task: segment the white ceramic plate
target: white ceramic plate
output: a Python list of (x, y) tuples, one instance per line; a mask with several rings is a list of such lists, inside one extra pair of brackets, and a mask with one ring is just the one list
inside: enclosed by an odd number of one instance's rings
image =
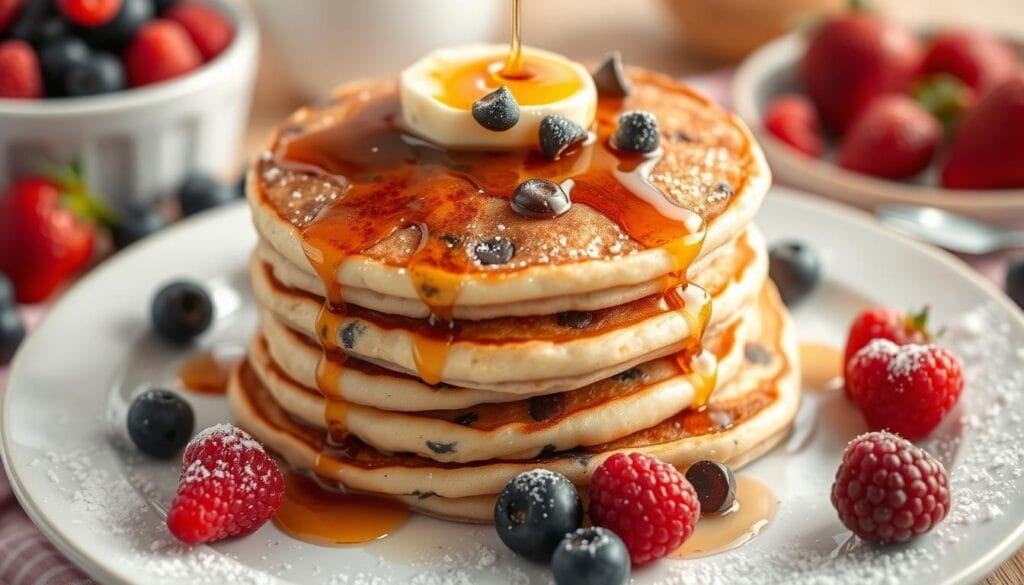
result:
[(753, 130), (764, 150), (777, 181), (808, 190), (823, 193), (847, 203), (868, 209), (884, 204), (907, 204), (939, 207), (989, 221), (1006, 225), (1020, 225), (1024, 220), (1024, 189), (996, 190), (946, 190), (939, 186), (934, 167), (917, 181), (905, 182), (886, 180), (844, 170), (830, 161), (817, 160), (798, 153), (766, 131), (762, 124), (763, 115), (774, 98), (786, 93), (802, 93), (796, 66), (805, 48), (804, 37), (798, 33), (784, 37), (766, 45), (747, 58), (738, 69), (734, 80), (733, 95), (735, 109)]
[[(324, 548), (293, 540), (269, 524), (250, 537), (192, 549), (176, 545), (165, 529), (161, 512), (174, 495), (177, 465), (147, 461), (127, 446), (122, 430), (125, 405), (131, 393), (150, 385), (173, 384), (173, 372), (186, 353), (165, 348), (149, 337), (147, 315), (150, 296), (163, 281), (184, 276), (202, 280), (215, 290), (219, 320), (202, 345), (241, 348), (254, 325), (254, 310), (243, 273), (254, 238), (246, 209), (238, 205), (185, 222), (112, 259), (69, 292), (25, 344), (12, 370), (2, 417), (3, 458), (13, 486), (29, 514), (63, 552), (103, 583), (268, 583), (337, 584), (550, 583), (548, 569), (519, 560), (501, 546), (492, 530), (417, 517), (394, 535), (364, 547)], [(1007, 299), (952, 257), (889, 233), (851, 209), (775, 189), (759, 219), (770, 239), (799, 238), (810, 243), (824, 259), (825, 282), (795, 313), (802, 338), (840, 345), (852, 315), (872, 302), (904, 307), (930, 303), (935, 316), (947, 325), (946, 341), (964, 360), (968, 382), (962, 403), (926, 445), (951, 466), (954, 510), (938, 531), (907, 546), (884, 550), (861, 546), (839, 523), (828, 500), (829, 487), (844, 444), (864, 429), (862, 421), (839, 391), (807, 393), (791, 439), (744, 472), (771, 486), (780, 503), (776, 519), (759, 537), (738, 550), (693, 561), (665, 560), (635, 573), (636, 583), (845, 583), (970, 584), (994, 568), (1024, 543), (1024, 493), (1021, 476), (1024, 438), (1024, 317)], [(187, 395), (197, 409), (200, 427), (229, 419), (223, 400)]]

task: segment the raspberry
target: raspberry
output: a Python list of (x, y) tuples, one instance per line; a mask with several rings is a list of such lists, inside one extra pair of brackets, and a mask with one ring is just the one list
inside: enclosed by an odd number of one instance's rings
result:
[(65, 17), (72, 22), (83, 27), (94, 28), (105, 24), (113, 20), (122, 7), (122, 0), (58, 0), (58, 6)]
[(29, 44), (19, 40), (9, 40), (0, 43), (0, 98), (31, 99), (41, 98), (44, 94), (42, 75), (37, 55)]
[(875, 307), (867, 310), (857, 316), (851, 325), (848, 336), (844, 362), (848, 364), (853, 356), (873, 339), (880, 338), (887, 339), (899, 345), (911, 343), (928, 343), (930, 335), (926, 327), (927, 323), (927, 308), (916, 314), (907, 315), (895, 309), (880, 307)]
[(845, 451), (832, 488), (832, 503), (844, 525), (866, 542), (901, 543), (929, 531), (945, 517), (950, 507), (948, 477), (942, 464), (926, 452), (901, 437), (885, 432), (872, 432), (860, 436), (850, 442)]
[(178, 23), (164, 19), (156, 19), (142, 26), (124, 55), (125, 66), (131, 87), (136, 87), (161, 82), (187, 73), (199, 67), (202, 63), (202, 56), (184, 28)]
[(634, 565), (640, 565), (665, 556), (677, 549), (690, 537), (700, 516), (700, 505), (695, 490), (682, 474), (671, 465), (638, 453), (626, 454), (618, 453), (608, 458), (595, 472), (591, 480), (589, 513), (593, 524), (612, 530), (624, 541)]
[(914, 441), (929, 434), (955, 405), (963, 389), (963, 378), (959, 361), (949, 352), (939, 346), (912, 344), (900, 346), (886, 339), (875, 339), (853, 356), (847, 368), (846, 391), (862, 412), (872, 430), (889, 430)]
[(220, 11), (213, 7), (202, 3), (180, 3), (167, 10), (164, 17), (180, 24), (186, 31), (196, 46), (205, 61), (209, 61), (222, 52), (230, 43), (234, 35), (232, 23)]
[(198, 544), (254, 532), (275, 514), (280, 505), (284, 492), (284, 480), (276, 463), (266, 454), (261, 445), (245, 432), (230, 425), (217, 425), (199, 433), (188, 445), (184, 454), (178, 491), (167, 518), (168, 528), (175, 537), (188, 544)]

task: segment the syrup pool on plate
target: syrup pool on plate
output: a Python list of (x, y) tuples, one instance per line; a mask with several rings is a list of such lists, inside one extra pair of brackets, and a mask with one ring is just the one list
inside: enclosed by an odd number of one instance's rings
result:
[(696, 558), (728, 551), (743, 545), (753, 539), (770, 524), (776, 513), (777, 499), (770, 489), (762, 483), (752, 478), (744, 476), (737, 476), (735, 501), (732, 507), (723, 513), (705, 515), (700, 518), (691, 537), (678, 549), (671, 556), (675, 558)]
[(225, 394), (231, 374), (240, 358), (238, 354), (207, 350), (189, 356), (179, 369), (177, 375), (179, 381), (185, 389), (202, 394)]
[(826, 390), (842, 386), (843, 370), (843, 355), (839, 348), (829, 344), (818, 342), (802, 342), (800, 346), (800, 360), (803, 386), (807, 389), (818, 390)]

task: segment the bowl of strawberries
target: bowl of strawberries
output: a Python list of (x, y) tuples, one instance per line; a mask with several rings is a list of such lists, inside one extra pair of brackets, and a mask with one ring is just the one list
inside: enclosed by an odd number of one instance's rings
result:
[(869, 12), (855, 11), (826, 20), (805, 31), (784, 37), (761, 48), (740, 66), (734, 83), (735, 108), (757, 133), (777, 180), (869, 209), (886, 204), (907, 204), (939, 207), (1004, 225), (1024, 223), (1024, 73), (1022, 44), (991, 32), (955, 27), (937, 28), (922, 32)]
[(225, 175), (236, 171), (250, 103), (257, 62), (258, 34), (252, 15), (237, 4), (219, 0), (0, 0), (0, 187), (47, 168), (78, 167), (90, 191), (118, 207), (149, 204), (176, 191), (189, 174), (198, 171)]

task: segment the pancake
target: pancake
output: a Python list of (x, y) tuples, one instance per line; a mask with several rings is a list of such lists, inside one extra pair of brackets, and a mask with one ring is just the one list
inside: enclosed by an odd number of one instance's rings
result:
[[(750, 302), (766, 279), (767, 263), (762, 236), (752, 225), (738, 239), (731, 254), (718, 259), (694, 278), (695, 284), (704, 284), (713, 298), (709, 317), (706, 294), (692, 286), (682, 292), (682, 309), (670, 309), (659, 293), (619, 306), (589, 312), (583, 327), (566, 326), (559, 316), (509, 317), (478, 321), (455, 321), (456, 332), (435, 380), (459, 387), (528, 394), (547, 393), (581, 387), (656, 358), (675, 353), (696, 343), (707, 322), (726, 322)], [(418, 356), (423, 338), (433, 335), (425, 321), (392, 316), (354, 307), (327, 322), (322, 317), (323, 299), (277, 281), (271, 269), (256, 257), (252, 264), (253, 287), (258, 302), (289, 327), (311, 338), (317, 331), (321, 340), (358, 358), (395, 371), (418, 374), (425, 379), (423, 361)]]
[[(562, 451), (582, 445), (603, 443), (643, 430), (711, 395), (716, 384), (732, 379), (742, 361), (750, 319), (740, 318), (704, 344), (704, 353), (690, 372), (682, 372), (674, 358), (663, 358), (639, 365), (629, 371), (573, 391), (496, 404), (474, 404), (456, 410), (438, 410), (429, 406), (421, 412), (385, 410), (345, 401), (338, 408), (336, 400), (325, 400), (313, 385), (305, 386), (286, 375), (270, 357), (265, 340), (257, 337), (250, 346), (248, 358), (253, 371), (281, 407), (303, 423), (316, 428), (342, 428), (365, 443), (384, 452), (408, 452), (439, 461), (467, 462), (495, 458), (529, 458), (544, 449)], [(392, 396), (387, 405), (405, 403), (404, 396)], [(459, 392), (450, 388), (439, 393)]]
[[(428, 385), (415, 376), (390, 371), (357, 359), (350, 358), (337, 378), (335, 387), (319, 390), (316, 372), (323, 352), (316, 342), (290, 329), (265, 310), (262, 315), (259, 336), (253, 340), (250, 350), (253, 355), (266, 353), (273, 366), (298, 386), (318, 389), (313, 399), (297, 399), (298, 404), (311, 403), (311, 410), (287, 409), (300, 418), (314, 425), (323, 420), (323, 396), (380, 409), (404, 412), (461, 409), (481, 404), (510, 402), (543, 394), (522, 394), (462, 388), (446, 385)], [(733, 378), (741, 360), (737, 352), (724, 349), (726, 345), (742, 346), (751, 322), (740, 315), (737, 319), (707, 331), (702, 342), (703, 347), (718, 355), (718, 380), (723, 381)], [(624, 374), (629, 377), (637, 375), (627, 370)], [(337, 356), (331, 355), (328, 359), (337, 360)]]
[[(573, 155), (551, 163), (530, 152), (448, 152), (396, 130), (398, 96), (396, 80), (365, 81), (341, 87), (328, 104), (300, 109), (272, 135), (266, 152), (251, 170), (246, 190), (259, 236), (292, 265), (317, 275), (340, 299), (345, 289), (357, 289), (423, 304), (413, 315), (459, 306), (490, 307), (490, 315), (521, 302), (581, 295), (654, 283), (734, 239), (753, 218), (767, 190), (770, 176), (761, 151), (742, 121), (686, 87), (654, 72), (630, 70), (635, 92), (627, 98), (599, 102), (595, 138)], [(620, 110), (650, 110), (658, 116), (663, 136), (661, 152), (656, 159), (622, 163), (607, 143)], [(566, 213), (551, 220), (528, 219), (513, 213), (507, 201), (519, 180), (536, 176), (572, 182), (573, 207)], [(484, 265), (474, 251), (495, 237), (512, 245), (513, 256), (505, 262)], [(430, 191), (430, 205), (423, 205), (423, 191)]]
[(615, 452), (642, 452), (683, 468), (700, 459), (713, 459), (737, 468), (768, 450), (784, 436), (795, 414), (799, 399), (799, 369), (795, 331), (773, 285), (766, 284), (757, 302), (755, 329), (745, 347), (746, 364), (720, 395), (715, 395), (705, 409), (688, 409), (649, 428), (604, 444), (551, 453), (538, 453), (534, 458), (519, 460), (495, 460), (467, 463), (444, 463), (409, 454), (385, 454), (352, 437), (328, 449), (325, 432), (297, 422), (278, 405), (246, 359), (235, 371), (228, 391), (229, 403), (238, 423), (297, 470), (316, 473), (322, 479), (336, 483), (340, 489), (402, 497), (413, 508), (436, 515), (472, 521), (488, 521), (495, 494), (517, 473), (540, 466), (561, 473), (584, 487), (597, 466)]

